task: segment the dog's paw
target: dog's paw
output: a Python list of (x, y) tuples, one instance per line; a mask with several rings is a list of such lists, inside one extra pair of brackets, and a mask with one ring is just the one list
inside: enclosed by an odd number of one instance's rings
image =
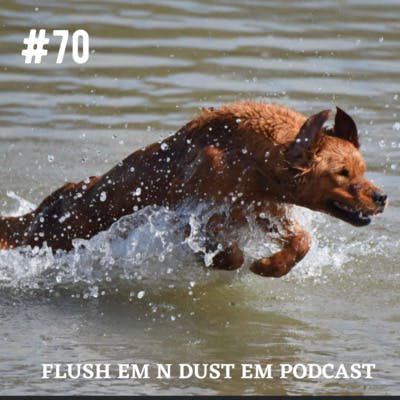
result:
[(237, 269), (241, 267), (244, 261), (244, 256), (242, 252), (237, 244), (231, 245), (214, 256), (212, 266), (214, 268), (228, 270), (233, 270)]
[(273, 262), (268, 258), (264, 258), (266, 259), (262, 259), (254, 261), (251, 266), (250, 269), (252, 272), (258, 275), (266, 277), (280, 277), (286, 274), (287, 272), (286, 268)]

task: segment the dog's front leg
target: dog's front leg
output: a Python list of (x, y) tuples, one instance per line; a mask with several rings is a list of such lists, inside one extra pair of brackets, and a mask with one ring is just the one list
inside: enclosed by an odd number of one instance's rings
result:
[[(227, 154), (213, 145), (210, 145), (200, 151), (197, 156), (172, 186), (173, 187), (182, 187), (185, 189), (177, 194), (176, 190), (170, 192), (169, 197), (170, 202), (176, 202), (176, 196), (180, 195), (184, 197), (194, 198), (198, 200), (211, 202), (211, 206), (222, 203), (229, 192), (233, 192), (237, 184), (237, 177), (238, 173), (235, 173), (234, 168), (240, 169), (239, 159), (236, 154)], [(233, 208), (226, 212), (216, 213), (210, 217), (205, 228), (206, 242), (206, 252), (211, 253), (216, 252), (209, 267), (218, 269), (233, 270), (240, 268), (244, 261), (244, 254), (235, 241), (228, 241), (226, 238), (231, 230), (245, 223), (245, 219), (242, 212), (241, 208)], [(229, 161), (229, 157), (234, 157), (235, 163), (233, 166)]]
[(244, 261), (244, 256), (242, 251), (236, 242), (230, 243), (226, 243), (223, 247), (219, 242), (218, 237), (225, 236), (227, 226), (237, 225), (239, 223), (234, 219), (236, 212), (231, 212), (228, 217), (224, 214), (214, 214), (209, 220), (206, 227), (207, 242), (206, 246), (208, 251), (214, 251), (218, 249), (218, 247), (222, 247), (213, 258), (210, 267), (218, 269), (229, 270), (234, 270), (240, 268)]
[(241, 267), (244, 261), (244, 256), (242, 251), (239, 247), (237, 243), (233, 243), (222, 250), (215, 255), (210, 266), (211, 267), (216, 269), (229, 270), (235, 270)]
[(250, 268), (251, 271), (259, 275), (269, 277), (280, 277), (287, 274), (307, 253), (311, 244), (311, 240), (310, 236), (307, 232), (296, 227), (296, 229), (292, 232), (288, 232), (287, 236), (283, 239), (285, 244), (283, 249), (269, 257), (258, 260), (253, 263)]

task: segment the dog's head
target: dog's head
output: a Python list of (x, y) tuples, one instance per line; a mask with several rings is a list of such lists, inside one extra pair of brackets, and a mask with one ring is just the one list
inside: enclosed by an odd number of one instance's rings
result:
[(343, 220), (355, 226), (364, 226), (371, 222), (371, 216), (382, 212), (386, 205), (387, 196), (365, 177), (366, 166), (359, 149), (359, 143), (356, 125), (352, 118), (339, 108), (337, 108), (333, 129), (327, 129), (322, 126), (330, 116), (330, 110), (323, 111), (308, 118), (301, 128), (295, 140), (287, 148), (285, 157), (290, 167), (298, 177), (298, 204), (314, 210), (321, 211)]

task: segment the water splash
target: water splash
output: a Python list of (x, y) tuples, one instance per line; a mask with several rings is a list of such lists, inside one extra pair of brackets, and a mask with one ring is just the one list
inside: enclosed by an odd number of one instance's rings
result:
[[(210, 216), (217, 211), (221, 212), (225, 210), (224, 205), (218, 209), (202, 204), (185, 203), (177, 211), (163, 207), (149, 206), (116, 222), (106, 231), (100, 232), (89, 240), (77, 239), (73, 241), (74, 248), (70, 252), (58, 251), (54, 254), (49, 247), (22, 248), (0, 251), (0, 289), (37, 290), (44, 290), (51, 293), (60, 290), (71, 290), (85, 297), (97, 297), (115, 291), (125, 291), (139, 293), (159, 287), (188, 287), (221, 279), (228, 281), (241, 278), (248, 273), (248, 267), (253, 260), (270, 255), (280, 249), (273, 234), (265, 234), (253, 220), (249, 218), (247, 227), (231, 233), (231, 239), (239, 240), (240, 247), (245, 251), (245, 266), (236, 272), (221, 272), (205, 268), (212, 260), (219, 250), (207, 251), (204, 228)], [(324, 216), (299, 207), (292, 207), (290, 211), (300, 224), (312, 234), (313, 244), (308, 256), (284, 279), (304, 280), (310, 277), (317, 279), (326, 273), (328, 268), (336, 273), (343, 271), (343, 266), (362, 252), (371, 250), (364, 239), (346, 243), (337, 239), (330, 241), (325, 238), (327, 221)], [(9, 192), (9, 196), (18, 201), (19, 206), (14, 215), (19, 215), (33, 209), (34, 205), (19, 197), (14, 192)], [(186, 237), (183, 231), (190, 232)]]
[[(215, 209), (202, 205), (183, 204), (176, 212), (163, 207), (149, 206), (133, 214), (125, 216), (115, 223), (106, 231), (100, 232), (89, 240), (77, 239), (73, 241), (73, 248), (70, 252), (58, 251), (54, 254), (46, 245), (41, 248), (36, 247), (32, 248), (28, 247), (0, 251), (0, 288), (29, 289), (42, 289), (52, 292), (61, 288), (78, 290), (82, 291), (84, 297), (90, 296), (95, 297), (122, 287), (128, 288), (134, 283), (144, 286), (158, 284), (169, 285), (189, 285), (189, 282), (199, 280), (205, 283), (211, 274), (202, 265), (210, 265), (213, 257), (218, 251), (208, 252), (205, 245), (204, 226)], [(18, 215), (31, 209), (23, 199), (13, 195), (20, 203), (18, 210), (14, 214)], [(189, 228), (190, 234), (186, 238), (182, 233)]]
[(34, 210), (36, 207), (34, 204), (26, 200), (19, 196), (13, 191), (7, 191), (7, 195), (8, 197), (17, 201), (18, 206), (13, 212), (7, 213), (10, 216), (19, 216)]

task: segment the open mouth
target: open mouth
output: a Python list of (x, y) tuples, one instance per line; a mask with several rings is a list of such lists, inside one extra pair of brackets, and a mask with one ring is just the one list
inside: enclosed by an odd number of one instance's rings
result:
[(329, 213), (335, 217), (338, 218), (355, 226), (363, 226), (368, 225), (371, 221), (371, 217), (365, 213), (361, 211), (346, 205), (337, 201), (328, 201), (328, 207)]

